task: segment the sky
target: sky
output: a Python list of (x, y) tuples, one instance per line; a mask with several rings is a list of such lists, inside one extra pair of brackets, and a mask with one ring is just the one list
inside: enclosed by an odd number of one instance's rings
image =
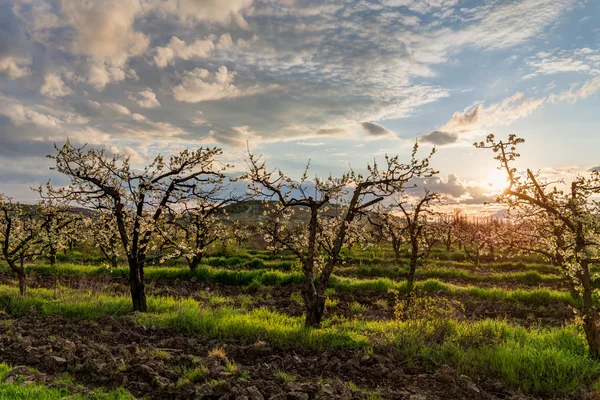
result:
[(448, 206), (474, 207), (493, 199), (492, 193), (503, 184), (490, 153), (471, 146), (491, 132), (502, 138), (512, 132), (526, 139), (518, 166), (540, 169), (547, 177), (567, 179), (600, 165), (600, 0), (554, 0), (482, 1), (460, 0), (345, 0), (337, 1), (265, 0), (0, 0), (0, 191), (24, 202), (35, 198), (29, 189), (51, 178), (60, 185), (62, 179), (49, 170), (54, 143), (61, 144), (66, 140), (129, 155), (132, 161), (140, 165), (158, 155), (201, 146), (223, 147), (225, 160), (235, 164), (234, 171), (243, 171), (248, 148), (291, 176), (299, 178), (309, 158), (313, 175), (340, 175), (350, 167), (360, 170), (369, 162), (396, 153), (408, 161), (413, 144), (418, 140), (422, 156), (437, 146), (432, 163), (440, 175), (420, 184), (442, 193)]

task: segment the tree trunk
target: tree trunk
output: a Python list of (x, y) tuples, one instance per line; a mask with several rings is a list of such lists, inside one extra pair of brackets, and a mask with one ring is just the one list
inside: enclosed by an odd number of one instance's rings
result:
[(310, 327), (319, 327), (321, 323), (324, 314), (325, 304), (325, 296), (320, 295), (314, 292), (310, 293), (305, 292), (304, 297), (306, 309), (306, 313), (305, 326)]
[[(591, 356), (595, 358), (600, 358), (600, 334), (599, 317), (593, 303), (592, 290), (585, 288), (583, 294), (583, 317), (584, 329)], [(585, 277), (585, 270), (584, 275)]]
[(27, 289), (26, 276), (24, 272), (25, 271), (21, 272), (20, 272), (18, 276), (19, 284), (19, 291), (21, 296), (24, 297), (27, 295)]
[(598, 319), (598, 315), (595, 311), (591, 311), (593, 312), (586, 315), (585, 314), (583, 319), (584, 323), (584, 329), (591, 356), (597, 359), (600, 359), (600, 328)]
[(401, 241), (397, 240), (393, 240), (392, 242), (393, 250), (395, 254), (396, 260), (400, 259), (400, 255)]
[(53, 251), (49, 254), (48, 258), (51, 266), (52, 266), (56, 265), (57, 261), (57, 255), (55, 251)]
[[(595, 358), (600, 358), (600, 335), (599, 316), (594, 304), (593, 293), (593, 289), (591, 285), (591, 276), (589, 268), (589, 259), (580, 260), (581, 269), (577, 274), (583, 288), (582, 297), (583, 304), (582, 313), (585, 333), (591, 356)], [(576, 251), (580, 252), (585, 250), (585, 243), (582, 234), (579, 234), (576, 240)]]
[(411, 254), (410, 259), (409, 272), (407, 276), (407, 280), (409, 285), (409, 289), (412, 290), (414, 283), (417, 265), (419, 256), (418, 253), (419, 249), (417, 240), (412, 239), (411, 242)]
[(318, 209), (316, 205), (311, 206), (311, 217), (309, 223), (309, 241), (307, 251), (307, 256), (303, 260), (304, 285), (302, 292), (306, 310), (305, 326), (310, 327), (319, 327), (324, 313), (324, 308), (325, 300), (323, 295), (324, 289), (320, 290), (324, 279), (323, 273), (320, 279), (319, 289), (315, 288), (314, 275), (314, 260), (316, 248), (316, 240), (318, 220)]
[(13, 270), (17, 274), (19, 283), (19, 291), (21, 296), (24, 297), (27, 295), (27, 285), (26, 274), (23, 260), (21, 260), (21, 264), (19, 268), (14, 261), (8, 261), (8, 264), (11, 270)]
[(133, 311), (143, 312), (147, 312), (147, 304), (145, 292), (145, 286), (143, 280), (143, 265), (139, 265), (136, 261), (129, 260), (130, 268), (130, 274), (129, 278), (131, 295), (132, 297)]
[(192, 257), (193, 258), (188, 258), (187, 261), (189, 267), (192, 272), (196, 271), (198, 267), (201, 263), (203, 256), (202, 254), (199, 254)]

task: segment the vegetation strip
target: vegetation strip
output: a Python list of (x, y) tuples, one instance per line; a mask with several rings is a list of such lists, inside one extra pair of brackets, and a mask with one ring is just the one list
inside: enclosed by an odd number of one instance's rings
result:
[[(85, 400), (90, 399), (90, 395), (84, 395), (74, 394), (66, 388), (50, 388), (44, 385), (33, 382), (26, 382), (24, 378), (20, 375), (11, 375), (12, 368), (6, 364), (0, 362), (0, 399), (7, 399), (32, 400), (55, 400), (67, 398), (74, 400)], [(93, 392), (93, 398), (99, 400), (133, 400), (132, 396), (122, 389), (118, 389), (110, 392), (99, 391)]]
[[(301, 318), (290, 317), (268, 309), (256, 309), (248, 312), (227, 307), (206, 307), (192, 299), (178, 300), (172, 298), (149, 296), (148, 300), (149, 312), (133, 314), (134, 322), (146, 326), (156, 326), (184, 333), (219, 339), (242, 339), (250, 342), (262, 339), (282, 348), (321, 350), (343, 348), (369, 353), (381, 347), (393, 347), (407, 363), (418, 363), (433, 369), (443, 364), (454, 366), (459, 372), (482, 378), (499, 378), (532, 394), (565, 395), (600, 378), (600, 362), (590, 358), (584, 337), (575, 326), (556, 328), (540, 328), (528, 329), (512, 325), (504, 321), (486, 320), (475, 322), (463, 322), (450, 319), (424, 319), (408, 321), (375, 321), (326, 319), (322, 328), (305, 328)], [(16, 317), (28, 314), (33, 308), (46, 315), (57, 315), (78, 320), (94, 319), (103, 316), (130, 316), (130, 299), (125, 296), (111, 296), (72, 290), (62, 299), (55, 299), (53, 291), (45, 289), (32, 289), (27, 298), (20, 297), (16, 288), (0, 284), (0, 309)]]
[[(261, 270), (240, 270), (236, 271), (203, 266), (192, 272), (189, 268), (173, 267), (149, 267), (145, 269), (146, 279), (190, 279), (194, 278), (200, 281), (215, 282), (232, 286), (263, 285), (268, 286), (293, 283), (298, 284), (303, 283), (303, 275), (298, 272), (288, 272)], [(567, 291), (544, 289), (519, 289), (509, 290), (502, 288), (481, 288), (474, 286), (462, 286), (444, 283), (434, 279), (430, 279), (426, 281), (417, 282), (415, 287), (427, 293), (443, 292), (449, 295), (468, 295), (479, 298), (499, 300), (509, 300), (532, 304), (544, 305), (552, 301), (556, 301), (575, 306), (579, 304), (577, 299), (573, 298)], [(368, 279), (349, 278), (332, 275), (330, 284), (332, 288), (349, 291), (361, 289), (382, 292), (393, 290), (403, 293), (408, 292), (410, 286), (405, 282), (397, 282), (388, 278)], [(126, 267), (110, 270), (103, 267), (92, 267), (77, 265), (62, 264), (54, 266), (34, 266), (30, 268), (39, 273), (67, 276), (87, 275), (92, 276), (122, 276), (126, 271)]]

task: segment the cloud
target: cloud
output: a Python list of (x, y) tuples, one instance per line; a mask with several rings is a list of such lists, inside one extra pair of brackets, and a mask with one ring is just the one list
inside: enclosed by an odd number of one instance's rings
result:
[(209, 56), (215, 48), (215, 45), (213, 39), (199, 39), (195, 41), (188, 46), (185, 42), (176, 37), (172, 37), (168, 45), (164, 47), (155, 48), (154, 62), (159, 68), (163, 68), (172, 63), (173, 63), (176, 58), (180, 58), (184, 60), (188, 60), (194, 58), (201, 58)]
[(573, 84), (569, 89), (564, 91), (557, 94), (551, 94), (549, 97), (549, 101), (553, 103), (565, 101), (572, 103), (578, 102), (576, 101), (587, 98), (591, 96), (597, 92), (600, 88), (600, 76), (598, 76), (585, 82), (581, 85)]
[(458, 4), (458, 0), (382, 0), (382, 4), (389, 7), (405, 7), (411, 11), (423, 14), (433, 11), (438, 11), (442, 10), (447, 11), (454, 7)]
[(445, 179), (440, 176), (435, 176), (428, 178), (413, 178), (409, 183), (415, 186), (407, 187), (407, 194), (414, 196), (423, 196), (425, 189), (440, 194), (444, 206), (470, 205), (481, 205), (485, 203), (490, 203), (495, 201), (497, 194), (484, 182), (468, 182), (461, 180), (456, 174), (450, 173)]
[(594, 50), (586, 47), (572, 50), (568, 49), (560, 50), (555, 50), (551, 52), (538, 52), (535, 56), (531, 57), (526, 61), (526, 65), (533, 71), (522, 78), (527, 79), (542, 75), (547, 75), (570, 72), (577, 72), (592, 75), (596, 75), (600, 74), (600, 50)]
[(75, 35), (71, 44), (74, 52), (91, 56), (98, 59), (109, 60), (118, 65), (123, 65), (129, 57), (142, 54), (149, 45), (150, 40), (145, 34), (135, 31), (134, 26), (135, 19), (142, 10), (139, 0), (61, 0), (61, 11), (69, 25), (73, 27)]
[(450, 134), (454, 134), (453, 138), (458, 138), (457, 134), (478, 130), (487, 129), (499, 126), (507, 126), (519, 119), (529, 115), (546, 102), (545, 98), (526, 97), (522, 92), (518, 92), (513, 95), (502, 100), (502, 101), (486, 106), (480, 102), (476, 102), (461, 112), (455, 112), (452, 117), (447, 123), (437, 130), (428, 134), (433, 138), (442, 140), (451, 138)]
[(324, 142), (296, 142), (296, 145), (305, 146), (321, 146), (325, 144)]
[(29, 52), (30, 45), (27, 39), (25, 32), (10, 8), (0, 4), (0, 78), (3, 75), (11, 79), (16, 79), (28, 76), (31, 72), (29, 68), (31, 62), (31, 58)]
[(66, 96), (74, 93), (72, 89), (65, 85), (60, 75), (53, 73), (48, 73), (44, 78), (44, 82), (40, 89), (41, 94), (47, 97), (53, 98)]
[(134, 80), (138, 79), (136, 73), (131, 69), (124, 67), (111, 64), (113, 63), (97, 60), (90, 60), (86, 66), (85, 77), (73, 77), (77, 81), (84, 81), (93, 86), (96, 90), (100, 91), (104, 90), (107, 85), (111, 83), (124, 81), (127, 78)]
[(211, 130), (209, 133), (211, 138), (215, 141), (235, 149), (242, 149), (248, 146), (252, 147), (256, 138), (256, 134), (248, 129), (250, 128), (246, 126), (239, 127), (232, 127), (231, 129)]
[[(11, 150), (28, 152), (53, 139), (63, 140), (68, 136), (135, 149), (142, 156), (213, 141), (235, 149), (244, 148), (249, 136), (253, 145), (286, 141), (290, 143), (328, 143), (339, 155), (364, 142), (363, 154), (373, 150), (364, 137), (388, 139), (384, 126), (398, 126), (409, 131), (440, 131), (450, 141), (456, 134), (458, 143), (493, 126), (506, 124), (530, 114), (554, 93), (553, 101), (573, 101), (594, 90), (581, 82), (562, 95), (554, 88), (545, 93), (516, 87), (507, 79), (508, 100), (495, 100), (498, 90), (484, 90), (494, 75), (468, 85), (488, 97), (447, 115), (447, 126), (426, 126), (432, 106), (451, 96), (458, 101), (473, 94), (462, 94), (453, 79), (478, 69), (473, 59), (489, 59), (493, 64), (506, 53), (517, 54), (512, 67), (522, 67), (522, 76), (545, 68), (537, 64), (554, 57), (579, 59), (592, 69), (555, 79), (561, 91), (585, 74), (593, 78), (593, 55), (582, 45), (579, 53), (546, 50), (548, 34), (566, 34), (575, 0), (533, 0), (475, 3), (452, 0), (321, 1), (293, 0), (22, 0), (6, 0), (0, 6), (0, 82), (11, 100), (0, 94), (3, 136), (20, 143)], [(345, 147), (337, 144), (342, 141), (353, 141)], [(510, 97), (517, 90), (525, 94)]]
[(196, 103), (204, 101), (234, 98), (242, 95), (242, 93), (233, 83), (236, 73), (228, 71), (227, 67), (221, 66), (217, 72), (212, 73), (205, 69), (197, 68), (192, 71), (186, 72), (179, 85), (173, 88), (173, 95), (176, 100), (185, 102)]
[(10, 79), (15, 79), (22, 78), (28, 76), (31, 72), (28, 66), (30, 64), (30, 60), (27, 58), (22, 58), (9, 56), (0, 57), (0, 74), (4, 74)]
[(477, 123), (480, 112), (482, 108), (481, 105), (477, 105), (470, 110), (467, 110), (463, 112), (455, 112), (452, 117), (448, 124), (453, 126), (460, 127), (470, 126)]
[(441, 131), (432, 131), (420, 137), (419, 140), (422, 142), (430, 143), (441, 146), (454, 143), (458, 141), (458, 135), (454, 133), (445, 132)]
[(145, 108), (155, 108), (161, 105), (152, 89), (146, 88), (145, 90), (141, 91), (136, 94), (130, 94), (129, 99), (136, 102), (140, 107)]
[(74, 102), (73, 108), (82, 116), (87, 118), (108, 119), (108, 122), (113, 119), (132, 115), (129, 109), (122, 105), (117, 103), (102, 103), (90, 100), (86, 100), (82, 101)]
[(366, 122), (366, 121), (360, 123), (365, 132), (374, 137), (389, 136), (393, 135), (393, 132), (378, 124), (371, 122)]
[(251, 7), (253, 0), (204, 0), (200, 1), (196, 0), (181, 0), (175, 1), (151, 0), (147, 2), (156, 9), (159, 13), (176, 15), (180, 21), (188, 25), (192, 25), (201, 21), (211, 21), (221, 23), (233, 22), (242, 27), (246, 28), (247, 24), (242, 15), (243, 11)]
[(316, 133), (318, 135), (329, 136), (333, 136), (345, 134), (348, 132), (344, 129), (342, 128), (321, 128), (323, 129), (319, 129)]

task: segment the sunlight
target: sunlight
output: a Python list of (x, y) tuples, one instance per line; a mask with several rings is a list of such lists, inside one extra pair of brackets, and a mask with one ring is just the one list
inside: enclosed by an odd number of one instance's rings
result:
[(506, 175), (504, 171), (501, 171), (493, 167), (490, 171), (484, 181), (485, 187), (490, 188), (492, 191), (497, 192), (503, 191), (508, 185)]

